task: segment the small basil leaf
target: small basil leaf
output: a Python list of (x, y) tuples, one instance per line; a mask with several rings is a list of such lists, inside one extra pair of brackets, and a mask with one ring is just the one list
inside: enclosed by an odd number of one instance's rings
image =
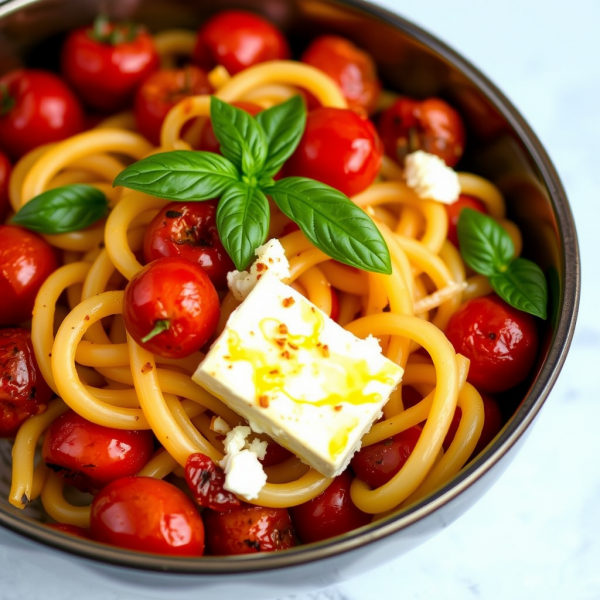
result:
[(219, 202), (216, 215), (217, 225), (221, 242), (232, 259), (237, 269), (241, 271), (245, 269), (254, 257), (255, 249), (264, 243), (268, 232), (270, 214), (269, 203), (263, 192), (259, 189), (240, 182), (232, 186), (224, 193)]
[(285, 102), (261, 112), (255, 118), (264, 131), (268, 146), (268, 153), (261, 175), (273, 176), (293, 153), (301, 140), (306, 124), (306, 110), (304, 102), (301, 96), (294, 96)]
[(297, 223), (310, 241), (329, 256), (343, 263), (369, 271), (388, 274), (392, 271), (389, 250), (381, 234), (370, 217), (366, 213), (340, 192), (322, 183), (309, 179), (294, 177), (280, 180), (263, 191), (270, 195), (285, 215)]
[(244, 111), (218, 99), (214, 95), (211, 99), (211, 121), (215, 136), (219, 142), (222, 154), (239, 168), (249, 177), (257, 176), (261, 171), (267, 156), (267, 145), (265, 135), (261, 127), (253, 117)]
[(534, 263), (524, 258), (516, 258), (511, 262), (506, 271), (489, 277), (489, 282), (498, 295), (513, 307), (546, 320), (547, 313), (548, 293), (547, 282), (541, 269)]
[(73, 184), (45, 191), (25, 204), (12, 218), (12, 223), (37, 232), (47, 234), (60, 234), (82, 230), (108, 215), (108, 203), (104, 193), (92, 186), (83, 184)]
[(493, 275), (506, 269), (514, 256), (514, 246), (509, 235), (493, 218), (472, 209), (466, 208), (461, 211), (458, 222), (457, 230), (461, 254), (468, 266), (478, 273), (488, 276)]
[(228, 187), (240, 179), (239, 172), (232, 163), (220, 155), (209, 152), (185, 151), (173, 151), (152, 155), (140, 160), (123, 170), (114, 181), (113, 186), (122, 186), (154, 196), (172, 200), (195, 201), (213, 199), (221, 196)]

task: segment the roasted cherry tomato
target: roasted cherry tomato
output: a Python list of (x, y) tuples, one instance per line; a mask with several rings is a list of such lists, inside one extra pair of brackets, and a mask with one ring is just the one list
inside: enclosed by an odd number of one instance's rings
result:
[(273, 60), (284, 60), (289, 58), (290, 52), (286, 39), (276, 27), (258, 15), (249, 12), (237, 10), (230, 10), (221, 12), (211, 18), (200, 28), (192, 57), (192, 61), (208, 71), (217, 65), (221, 65), (232, 75), (258, 63)]
[(423, 101), (419, 101), (409, 98), (400, 98), (390, 107), (381, 114), (378, 129), (384, 144), (386, 154), (402, 164), (407, 154), (420, 150), (439, 156), (451, 167), (455, 165), (463, 154), (465, 143), (465, 130), (460, 116), (452, 107), (442, 100), (435, 98), (429, 98)]
[(56, 75), (42, 70), (21, 69), (10, 72), (0, 78), (0, 144), (13, 160), (18, 159), (35, 147), (67, 138), (81, 132), (84, 126), (84, 116), (80, 103), (68, 86)]
[(480, 200), (464, 194), (461, 194), (456, 202), (445, 206), (448, 216), (448, 230), (447, 237), (458, 249), (459, 245), (457, 230), (457, 226), (460, 214), (464, 208), (470, 208), (484, 214), (488, 213), (485, 205)]
[(348, 196), (353, 196), (364, 190), (373, 183), (380, 169), (383, 152), (383, 148), (376, 130), (371, 121), (351, 110), (325, 107), (321, 107), (309, 112), (305, 131), (297, 149), (287, 162), (284, 168), (286, 175), (312, 178), (327, 184), (339, 190)]
[(182, 203), (170, 203), (161, 210), (148, 226), (144, 239), (144, 259), (148, 263), (162, 257), (181, 257), (201, 267), (217, 289), (225, 289), (227, 285), (226, 280), (227, 273), (235, 268), (233, 262), (222, 245), (217, 228), (216, 221), (217, 201), (209, 201)]
[(6, 215), (10, 207), (9, 200), (9, 183), (12, 166), (8, 158), (4, 152), (0, 151), (0, 222), (2, 222)]
[(124, 308), (123, 316), (127, 330), (137, 343), (151, 352), (167, 358), (183, 358), (198, 350), (208, 341), (217, 326), (220, 314), (219, 298), (214, 286), (202, 268), (182, 258), (176, 257), (159, 258), (150, 263), (132, 278), (125, 289)]
[(30, 318), (37, 293), (44, 281), (57, 267), (57, 261), (53, 250), (49, 244), (39, 236), (22, 228), (8, 225), (0, 225), (0, 325), (16, 324)]
[(133, 431), (108, 428), (88, 421), (73, 411), (68, 411), (56, 419), (48, 429), (44, 439), (42, 454), (44, 462), (70, 484), (82, 491), (94, 493), (112, 481), (124, 477), (135, 475), (151, 458), (153, 451), (153, 435), (149, 430)]
[(197, 67), (190, 65), (180, 69), (164, 69), (151, 74), (138, 89), (135, 100), (135, 117), (138, 130), (150, 141), (156, 145), (160, 145), (160, 133), (163, 122), (168, 112), (182, 99), (189, 96), (210, 94), (213, 90), (205, 72)]
[(350, 489), (352, 478), (351, 473), (347, 470), (335, 478), (331, 484), (322, 494), (307, 502), (290, 508), (290, 512), (295, 529), (301, 541), (305, 543), (310, 543), (333, 537), (348, 532), (371, 522), (371, 515), (361, 512), (353, 503), (350, 496)]
[(295, 538), (291, 520), (287, 508), (268, 508), (257, 506), (244, 505), (239, 508), (223, 513), (207, 510), (203, 511), (203, 517), (206, 530), (206, 541), (207, 553), (213, 555), (229, 555), (248, 554), (260, 552), (269, 552), (287, 549), (295, 545)]
[(471, 300), (463, 304), (451, 318), (445, 333), (457, 352), (468, 358), (471, 362), (467, 380), (479, 390), (491, 393), (501, 392), (513, 387), (525, 379), (532, 367), (537, 353), (538, 337), (534, 317), (529, 314), (513, 308), (496, 296), (492, 295)]
[(88, 530), (81, 527), (69, 524), (59, 523), (52, 523), (47, 525), (50, 528), (68, 534), (81, 538), (91, 540), (93, 539), (91, 534)]
[(112, 482), (102, 489), (95, 497), (91, 506), (91, 519), (90, 524), (92, 536), (98, 541), (116, 546), (149, 553), (185, 556), (201, 556), (204, 551), (204, 528), (202, 520), (193, 502), (180, 490), (173, 485), (162, 480), (146, 477), (126, 477)]
[(105, 111), (117, 111), (130, 105), (137, 89), (150, 74), (159, 68), (159, 57), (152, 38), (142, 27), (131, 23), (112, 23), (103, 17), (98, 17), (92, 27), (84, 27), (72, 31), (66, 39), (62, 52), (62, 72), (67, 80), (90, 107)]
[(345, 38), (332, 35), (325, 35), (314, 40), (309, 46), (301, 57), (301, 61), (310, 65), (324, 72), (338, 84), (348, 103), (349, 108), (363, 114), (372, 114), (375, 110), (381, 88), (381, 84), (378, 78), (375, 64), (370, 55)]
[(220, 512), (225, 512), (240, 507), (240, 501), (234, 494), (224, 489), (225, 474), (222, 468), (214, 463), (208, 456), (196, 452), (188, 457), (185, 467), (185, 479), (194, 497), (199, 505)]
[(46, 405), (35, 402), (31, 402), (24, 404), (17, 404), (9, 402), (0, 402), (0, 438), (11, 438), (15, 437), (21, 425), (28, 417), (42, 413), (46, 409)]
[(267, 450), (264, 459), (259, 459), (264, 468), (266, 467), (278, 464), (291, 457), (292, 453), (288, 450), (274, 441), (270, 439), (267, 444)]

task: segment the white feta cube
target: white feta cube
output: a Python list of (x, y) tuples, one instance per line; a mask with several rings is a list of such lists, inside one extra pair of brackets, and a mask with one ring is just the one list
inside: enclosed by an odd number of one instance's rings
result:
[(420, 150), (405, 156), (405, 176), (407, 185), (415, 191), (420, 198), (435, 200), (447, 204), (452, 204), (457, 201), (460, 194), (460, 185), (457, 173), (451, 168), (438, 156)]

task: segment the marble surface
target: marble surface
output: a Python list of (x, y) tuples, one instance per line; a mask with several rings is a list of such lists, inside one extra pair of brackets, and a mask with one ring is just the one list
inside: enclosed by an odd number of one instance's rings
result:
[[(600, 382), (596, 376), (600, 345), (600, 326), (595, 318), (600, 301), (600, 261), (591, 259), (597, 243), (597, 219), (600, 213), (597, 181), (600, 113), (597, 107), (600, 94), (600, 37), (596, 29), (600, 18), (599, 0), (488, 0), (424, 0), (408, 2), (397, 0), (378, 0), (380, 4), (405, 15), (449, 43), (487, 74), (515, 103), (546, 146), (561, 175), (575, 214), (583, 258), (584, 280), (579, 323), (572, 349), (559, 381), (519, 455), (500, 480), (477, 505), (455, 523), (416, 550), (352, 581), (313, 594), (293, 595), (293, 589), (285, 600), (362, 600), (384, 595), (411, 600), (464, 600), (469, 598), (498, 599), (592, 600), (600, 598), (600, 472), (596, 465), (600, 450)], [(15, 560), (7, 550), (0, 550), (0, 600), (127, 600), (131, 597), (100, 589), (91, 590)]]

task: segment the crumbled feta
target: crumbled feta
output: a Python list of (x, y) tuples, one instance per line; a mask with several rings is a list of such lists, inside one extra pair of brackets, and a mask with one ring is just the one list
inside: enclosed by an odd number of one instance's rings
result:
[(457, 173), (451, 168), (438, 156), (420, 150), (405, 156), (405, 176), (407, 185), (414, 190), (420, 198), (436, 200), (446, 204), (452, 204), (457, 201), (460, 194), (460, 186)]
[(227, 434), (230, 430), (228, 423), (223, 419), (221, 417), (217, 417), (213, 416), (210, 424), (210, 428), (213, 432), (218, 433), (223, 435)]
[(229, 288), (237, 300), (243, 301), (254, 287), (263, 274), (268, 272), (274, 275), (280, 280), (284, 280), (290, 277), (289, 263), (286, 256), (283, 247), (277, 238), (270, 240), (255, 250), (257, 259), (251, 266), (249, 271), (239, 271), (235, 270), (227, 274), (227, 283)]

